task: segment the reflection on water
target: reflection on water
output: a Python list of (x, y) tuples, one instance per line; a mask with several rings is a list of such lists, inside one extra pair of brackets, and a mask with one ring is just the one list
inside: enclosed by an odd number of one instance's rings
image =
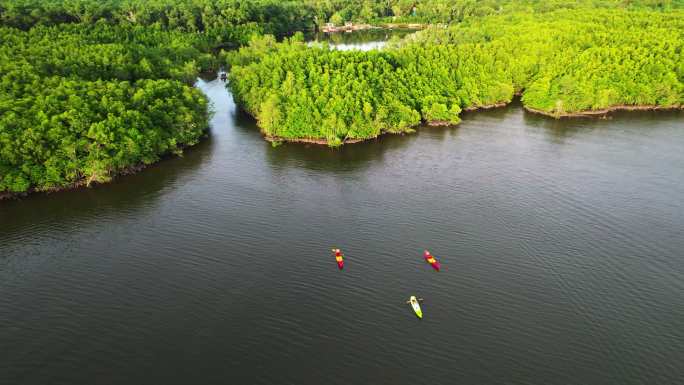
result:
[(538, 127), (546, 129), (548, 133), (556, 139), (560, 140), (591, 132), (602, 131), (609, 135), (616, 132), (615, 127), (622, 127), (617, 132), (626, 129), (631, 129), (635, 130), (642, 135), (649, 135), (648, 129), (643, 129), (650, 125), (653, 120), (669, 120), (675, 122), (680, 121), (684, 119), (684, 111), (680, 110), (665, 110), (663, 111), (618, 111), (612, 112), (604, 116), (590, 116), (584, 117), (555, 119), (529, 112), (525, 112), (524, 117), (525, 124), (534, 127)]
[(136, 174), (119, 177), (110, 183), (49, 194), (35, 194), (19, 199), (0, 202), (1, 233), (6, 245), (8, 241), (21, 242), (38, 234), (39, 230), (52, 231), (49, 227), (43, 230), (42, 224), (59, 223), (61, 228), (85, 226), (93, 222), (99, 222), (104, 219), (115, 220), (117, 216), (124, 216), (152, 207), (170, 191), (186, 182), (186, 178), (196, 172), (215, 150), (215, 145), (210, 136), (197, 145), (186, 149), (182, 157), (170, 156)]
[[(275, 168), (303, 167), (312, 170), (334, 173), (348, 171), (357, 171), (381, 161), (386, 153), (405, 147), (409, 143), (400, 135), (386, 135), (373, 140), (337, 148), (331, 148), (321, 145), (294, 143), (285, 143), (265, 153), (267, 161)], [(378, 147), (382, 148), (378, 152)]]

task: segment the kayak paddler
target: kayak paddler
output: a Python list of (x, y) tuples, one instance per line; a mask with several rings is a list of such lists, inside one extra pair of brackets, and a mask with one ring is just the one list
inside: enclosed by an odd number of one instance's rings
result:
[(340, 249), (332, 249), (333, 253), (334, 251), (336, 261), (338, 265), (339, 269), (343, 269), (344, 263), (342, 254)]
[(417, 317), (422, 319), (423, 315), (422, 310), (420, 307), (419, 302), (421, 302), (424, 300), (421, 298), (416, 298), (416, 296), (411, 296), (407, 302), (407, 303), (411, 305)]
[(426, 260), (430, 263), (432, 263), (436, 262), (435, 258), (432, 256), (428, 250), (425, 250), (424, 252), (424, 256)]
[(425, 261), (429, 263), (435, 270), (439, 271), (441, 267), (441, 265), (437, 259), (427, 250), (424, 250), (424, 257)]

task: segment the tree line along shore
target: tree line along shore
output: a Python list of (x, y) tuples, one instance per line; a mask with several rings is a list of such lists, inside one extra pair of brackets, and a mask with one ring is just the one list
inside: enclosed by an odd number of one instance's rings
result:
[[(461, 111), (506, 104), (518, 93), (526, 109), (555, 117), (604, 112), (614, 109), (679, 108), (684, 104), (683, 11), (682, 1), (583, 1), (436, 0), (431, 1), (373, 0), (0, 0), (0, 197), (106, 182), (120, 174), (135, 171), (198, 142), (207, 132), (209, 114), (207, 98), (192, 85), (199, 73), (229, 68), (230, 86), (237, 104), (255, 117), (266, 138), (278, 141), (303, 141), (333, 146), (364, 140), (386, 133), (408, 133), (421, 123), (440, 125), (458, 124)], [(441, 24), (393, 42), (380, 52), (337, 51), (326, 46), (307, 46), (300, 31), (312, 31), (327, 23), (348, 21), (370, 23), (408, 23)]]
[(528, 110), (553, 117), (591, 115), (617, 109), (650, 109), (681, 108), (684, 103), (684, 57), (682, 53), (684, 26), (684, 13), (641, 10), (582, 8), (551, 11), (539, 14), (515, 13), (472, 18), (447, 28), (429, 28), (406, 37), (383, 50), (366, 52), (333, 50), (325, 46), (309, 47), (296, 37), (280, 43), (269, 37), (256, 38), (249, 45), (227, 55), (231, 68), (229, 85), (237, 102), (256, 118), (266, 137), (280, 140), (315, 141), (332, 145), (376, 137), (384, 133), (409, 133), (419, 124), (458, 124), (460, 111), (506, 105), (517, 93)]

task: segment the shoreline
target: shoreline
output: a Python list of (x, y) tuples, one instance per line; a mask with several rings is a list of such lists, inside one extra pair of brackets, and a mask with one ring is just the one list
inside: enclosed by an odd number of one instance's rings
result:
[[(110, 180), (106, 182), (93, 182), (87, 177), (68, 185), (41, 190), (31, 188), (27, 191), (15, 193), (11, 192), (0, 192), (0, 201), (23, 198), (38, 193), (48, 194), (83, 188), (89, 188), (91, 184), (107, 184), (119, 177), (134, 174), (159, 163), (163, 160), (174, 155), (173, 151), (160, 156), (159, 160), (150, 164), (137, 164), (126, 167), (110, 176)], [(556, 119), (567, 118), (587, 118), (607, 115), (612, 112), (625, 111), (667, 111), (684, 110), (684, 105), (667, 106), (649, 105), (618, 105), (598, 110), (589, 110), (557, 114), (522, 105), (523, 109), (528, 112)], [(322, 145), (329, 145), (328, 139), (304, 138), (287, 138), (269, 135), (261, 131), (264, 140), (273, 143), (296, 143)], [(479, 106), (463, 107), (462, 112), (475, 112), (479, 110), (485, 110), (506, 107), (513, 101), (508, 101)], [(433, 127), (445, 127), (456, 126), (461, 123), (454, 124), (449, 122), (436, 120), (421, 123), (410, 128), (420, 127), (422, 125)], [(367, 138), (345, 139), (339, 145), (353, 144), (375, 139), (381, 136), (391, 134), (407, 134), (384, 132), (376, 136)], [(181, 146), (181, 150), (192, 146)], [(258, 122), (255, 117), (248, 113), (254, 119)]]
[(533, 113), (557, 119), (564, 118), (571, 118), (592, 117), (600, 115), (606, 115), (612, 112), (623, 111), (663, 111), (684, 110), (684, 105), (667, 106), (649, 105), (617, 105), (597, 110), (588, 110), (572, 112), (556, 113), (544, 111), (523, 105), (522, 107), (527, 111)]
[(481, 110), (485, 110), (504, 107), (508, 106), (512, 101), (501, 101), (503, 102), (498, 102), (491, 104), (479, 106), (475, 106), (467, 107), (462, 109), (463, 112), (471, 112)]
[[(128, 166), (109, 176), (109, 181), (103, 182), (94, 182), (90, 179), (93, 177), (86, 177), (64, 186), (56, 187), (52, 187), (47, 189), (41, 190), (35, 188), (31, 188), (25, 191), (16, 193), (10, 192), (0, 192), (0, 201), (24, 198), (30, 195), (43, 194), (49, 195), (49, 194), (85, 188), (89, 188), (93, 185), (102, 185), (110, 183), (120, 177), (135, 174), (149, 167), (154, 166), (167, 159), (173, 156), (182, 156), (183, 154), (177, 154), (174, 152), (170, 152), (159, 156), (159, 160), (149, 164), (140, 163)], [(178, 149), (183, 150), (193, 146), (182, 146)], [(204, 136), (199, 139), (205, 138)]]
[(52, 187), (47, 189), (41, 190), (35, 188), (31, 188), (26, 191), (17, 193), (7, 192), (0, 193), (0, 201), (6, 200), (23, 198), (35, 194), (49, 194), (84, 188), (90, 188), (91, 185), (102, 184), (106, 184), (121, 176), (132, 175), (158, 163), (166, 157), (162, 157), (159, 161), (147, 165), (143, 163), (129, 166), (114, 174), (110, 175), (110, 180), (106, 182), (93, 182), (88, 178), (84, 178), (67, 185), (58, 187)]
[[(654, 105), (623, 105), (615, 106), (599, 110), (591, 110), (566, 113), (560, 115), (547, 112), (523, 105), (520, 105), (525, 111), (556, 119), (565, 118), (585, 118), (608, 114), (612, 112), (621, 111), (663, 111), (684, 110), (684, 105), (672, 106), (667, 107)], [(328, 139), (304, 138), (286, 138), (268, 135), (262, 132), (264, 139), (269, 142), (296, 143), (323, 145), (329, 145)], [(506, 102), (500, 102), (479, 106), (474, 106), (463, 108), (461, 112), (468, 112), (468, 113), (505, 107), (509, 106), (514, 100)], [(414, 128), (422, 126), (441, 127), (457, 126), (461, 123), (454, 124), (449, 122), (436, 120), (437, 121), (427, 121), (411, 127)], [(382, 132), (378, 136), (360, 139), (348, 139), (341, 142), (340, 145), (358, 143), (370, 140), (376, 139), (380, 136), (391, 134), (390, 132)], [(514, 96), (517, 98), (521, 95), (517, 92)], [(402, 135), (406, 133), (397, 133)]]
[[(262, 134), (265, 141), (273, 143), (298, 143), (307, 144), (324, 145), (328, 146), (330, 142), (326, 139), (308, 138), (287, 138)], [(399, 135), (410, 134), (410, 132), (390, 133), (392, 132), (383, 132), (376, 136), (367, 138), (346, 139), (341, 141), (340, 145), (360, 143), (363, 142), (376, 139), (381, 136), (388, 135)], [(439, 127), (445, 127), (456, 126), (460, 124), (460, 122), (455, 124), (445, 121), (430, 121), (428, 122), (421, 122), (420, 124), (410, 127), (412, 129), (422, 126)]]
[[(329, 145), (328, 139), (304, 138), (287, 138), (269, 135), (260, 130), (263, 137), (267, 142), (276, 143), (297, 143), (321, 145)], [(455, 124), (450, 122), (438, 120), (432, 121), (424, 121), (411, 127), (411, 129), (422, 126), (439, 127), (453, 127), (458, 126), (460, 122)], [(496, 103), (479, 106), (474, 106), (462, 109), (465, 112), (471, 112), (479, 110), (485, 110), (509, 106), (510, 102), (498, 102)], [(380, 136), (392, 134), (397, 135), (403, 135), (408, 133), (401, 133), (381, 132), (378, 136), (366, 138), (348, 139), (341, 142), (340, 145), (349, 144), (353, 144), (375, 139), (376, 139)], [(249, 116), (256, 120), (258, 127), (258, 120), (250, 113), (246, 111)]]
[[(329, 143), (327, 139), (305, 138), (285, 138), (276, 136), (266, 135), (262, 133), (263, 137), (267, 142), (276, 143), (282, 142), (283, 143), (300, 143), (309, 144), (324, 145), (328, 145)], [(360, 139), (347, 139), (341, 142), (341, 144), (350, 144), (357, 143), (377, 138), (376, 136), (372, 138)]]
[(460, 123), (452, 123), (448, 121), (439, 120), (435, 120), (433, 121), (429, 121), (424, 124), (431, 127), (442, 127), (455, 126), (459, 124)]

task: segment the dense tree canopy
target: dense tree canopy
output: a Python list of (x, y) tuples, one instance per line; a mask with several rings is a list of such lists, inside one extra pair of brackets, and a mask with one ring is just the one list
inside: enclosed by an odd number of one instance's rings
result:
[(683, 54), (684, 12), (677, 10), (665, 12), (642, 8), (628, 9), (562, 9), (540, 13), (516, 12), (469, 19), (448, 28), (432, 28), (409, 37), (396, 46), (382, 51), (360, 52), (330, 50), (327, 46), (309, 47), (294, 38), (280, 44), (269, 38), (257, 40), (228, 57), (232, 67), (230, 85), (237, 101), (256, 117), (266, 135), (283, 139), (322, 139), (335, 146), (348, 139), (371, 138), (385, 132), (407, 132), (422, 120), (457, 123), (461, 109), (509, 102), (516, 92), (522, 93), (525, 106), (553, 115), (625, 105), (647, 105), (672, 107), (684, 104), (684, 59)]
[(667, 10), (684, 6), (682, 0), (353, 0), (302, 0), (317, 21), (329, 21), (339, 24), (346, 21), (381, 22), (438, 23), (458, 23), (467, 19), (499, 14), (508, 14), (516, 12), (533, 13), (540, 13), (554, 11), (561, 9), (594, 8), (611, 8), (632, 9), (647, 8), (663, 10)]
[[(153, 163), (163, 153), (178, 151), (180, 145), (195, 144), (206, 127), (206, 100), (200, 92), (177, 81), (168, 80), (110, 81), (78, 81), (58, 77), (42, 78), (28, 76), (24, 78), (17, 77), (3, 78), (3, 90), (13, 86), (17, 92), (0, 100), (0, 190), (19, 192), (34, 187), (41, 189), (57, 188), (84, 180), (100, 182), (109, 180), (113, 174), (132, 165)], [(30, 90), (30, 94), (25, 94), (22, 90)]]
[(309, 29), (312, 25), (312, 14), (303, 1), (291, 0), (0, 0), (0, 20), (3, 25), (26, 30), (36, 25), (55, 25), (67, 23), (88, 24), (103, 22), (111, 25), (118, 24), (149, 26), (167, 30), (175, 30), (183, 32), (204, 32), (218, 42), (228, 42), (238, 37), (242, 38), (247, 37), (254, 31), (278, 35), (283, 35), (291, 31)]
[(244, 1), (234, 0), (0, 0), (0, 193), (56, 189), (81, 183), (102, 182), (132, 167), (152, 163), (164, 154), (180, 151), (183, 147), (196, 143), (205, 132), (208, 124), (207, 100), (203, 94), (192, 86), (199, 72), (216, 68), (216, 48), (241, 45), (254, 33), (266, 32), (281, 35), (294, 29), (305, 28), (311, 22), (300, 2), (265, 0)]
[(62, 187), (82, 182), (103, 181), (131, 166), (151, 163), (164, 153), (176, 151), (183, 146), (195, 144), (207, 126), (207, 103), (205, 97), (188, 82), (195, 80), (203, 55), (180, 36), (132, 28), (110, 30), (98, 26), (37, 27), (25, 32), (9, 28), (0, 28), (0, 39), (5, 42), (0, 49), (0, 191), (20, 192), (33, 188), (41, 190)]
[(494, 58), (497, 68), (488, 75), (500, 74), (502, 82), (512, 85), (515, 91), (523, 91), (523, 101), (526, 106), (556, 115), (578, 111), (595, 110), (621, 105), (642, 105), (675, 106), (684, 104), (684, 57), (682, 51), (684, 44), (684, 13), (680, 11), (664, 12), (642, 10), (636, 11), (594, 9), (590, 10), (562, 10), (540, 15), (518, 13), (470, 20), (447, 29), (435, 29), (422, 32), (408, 39), (400, 51), (405, 52), (421, 47), (438, 45), (481, 48)]

